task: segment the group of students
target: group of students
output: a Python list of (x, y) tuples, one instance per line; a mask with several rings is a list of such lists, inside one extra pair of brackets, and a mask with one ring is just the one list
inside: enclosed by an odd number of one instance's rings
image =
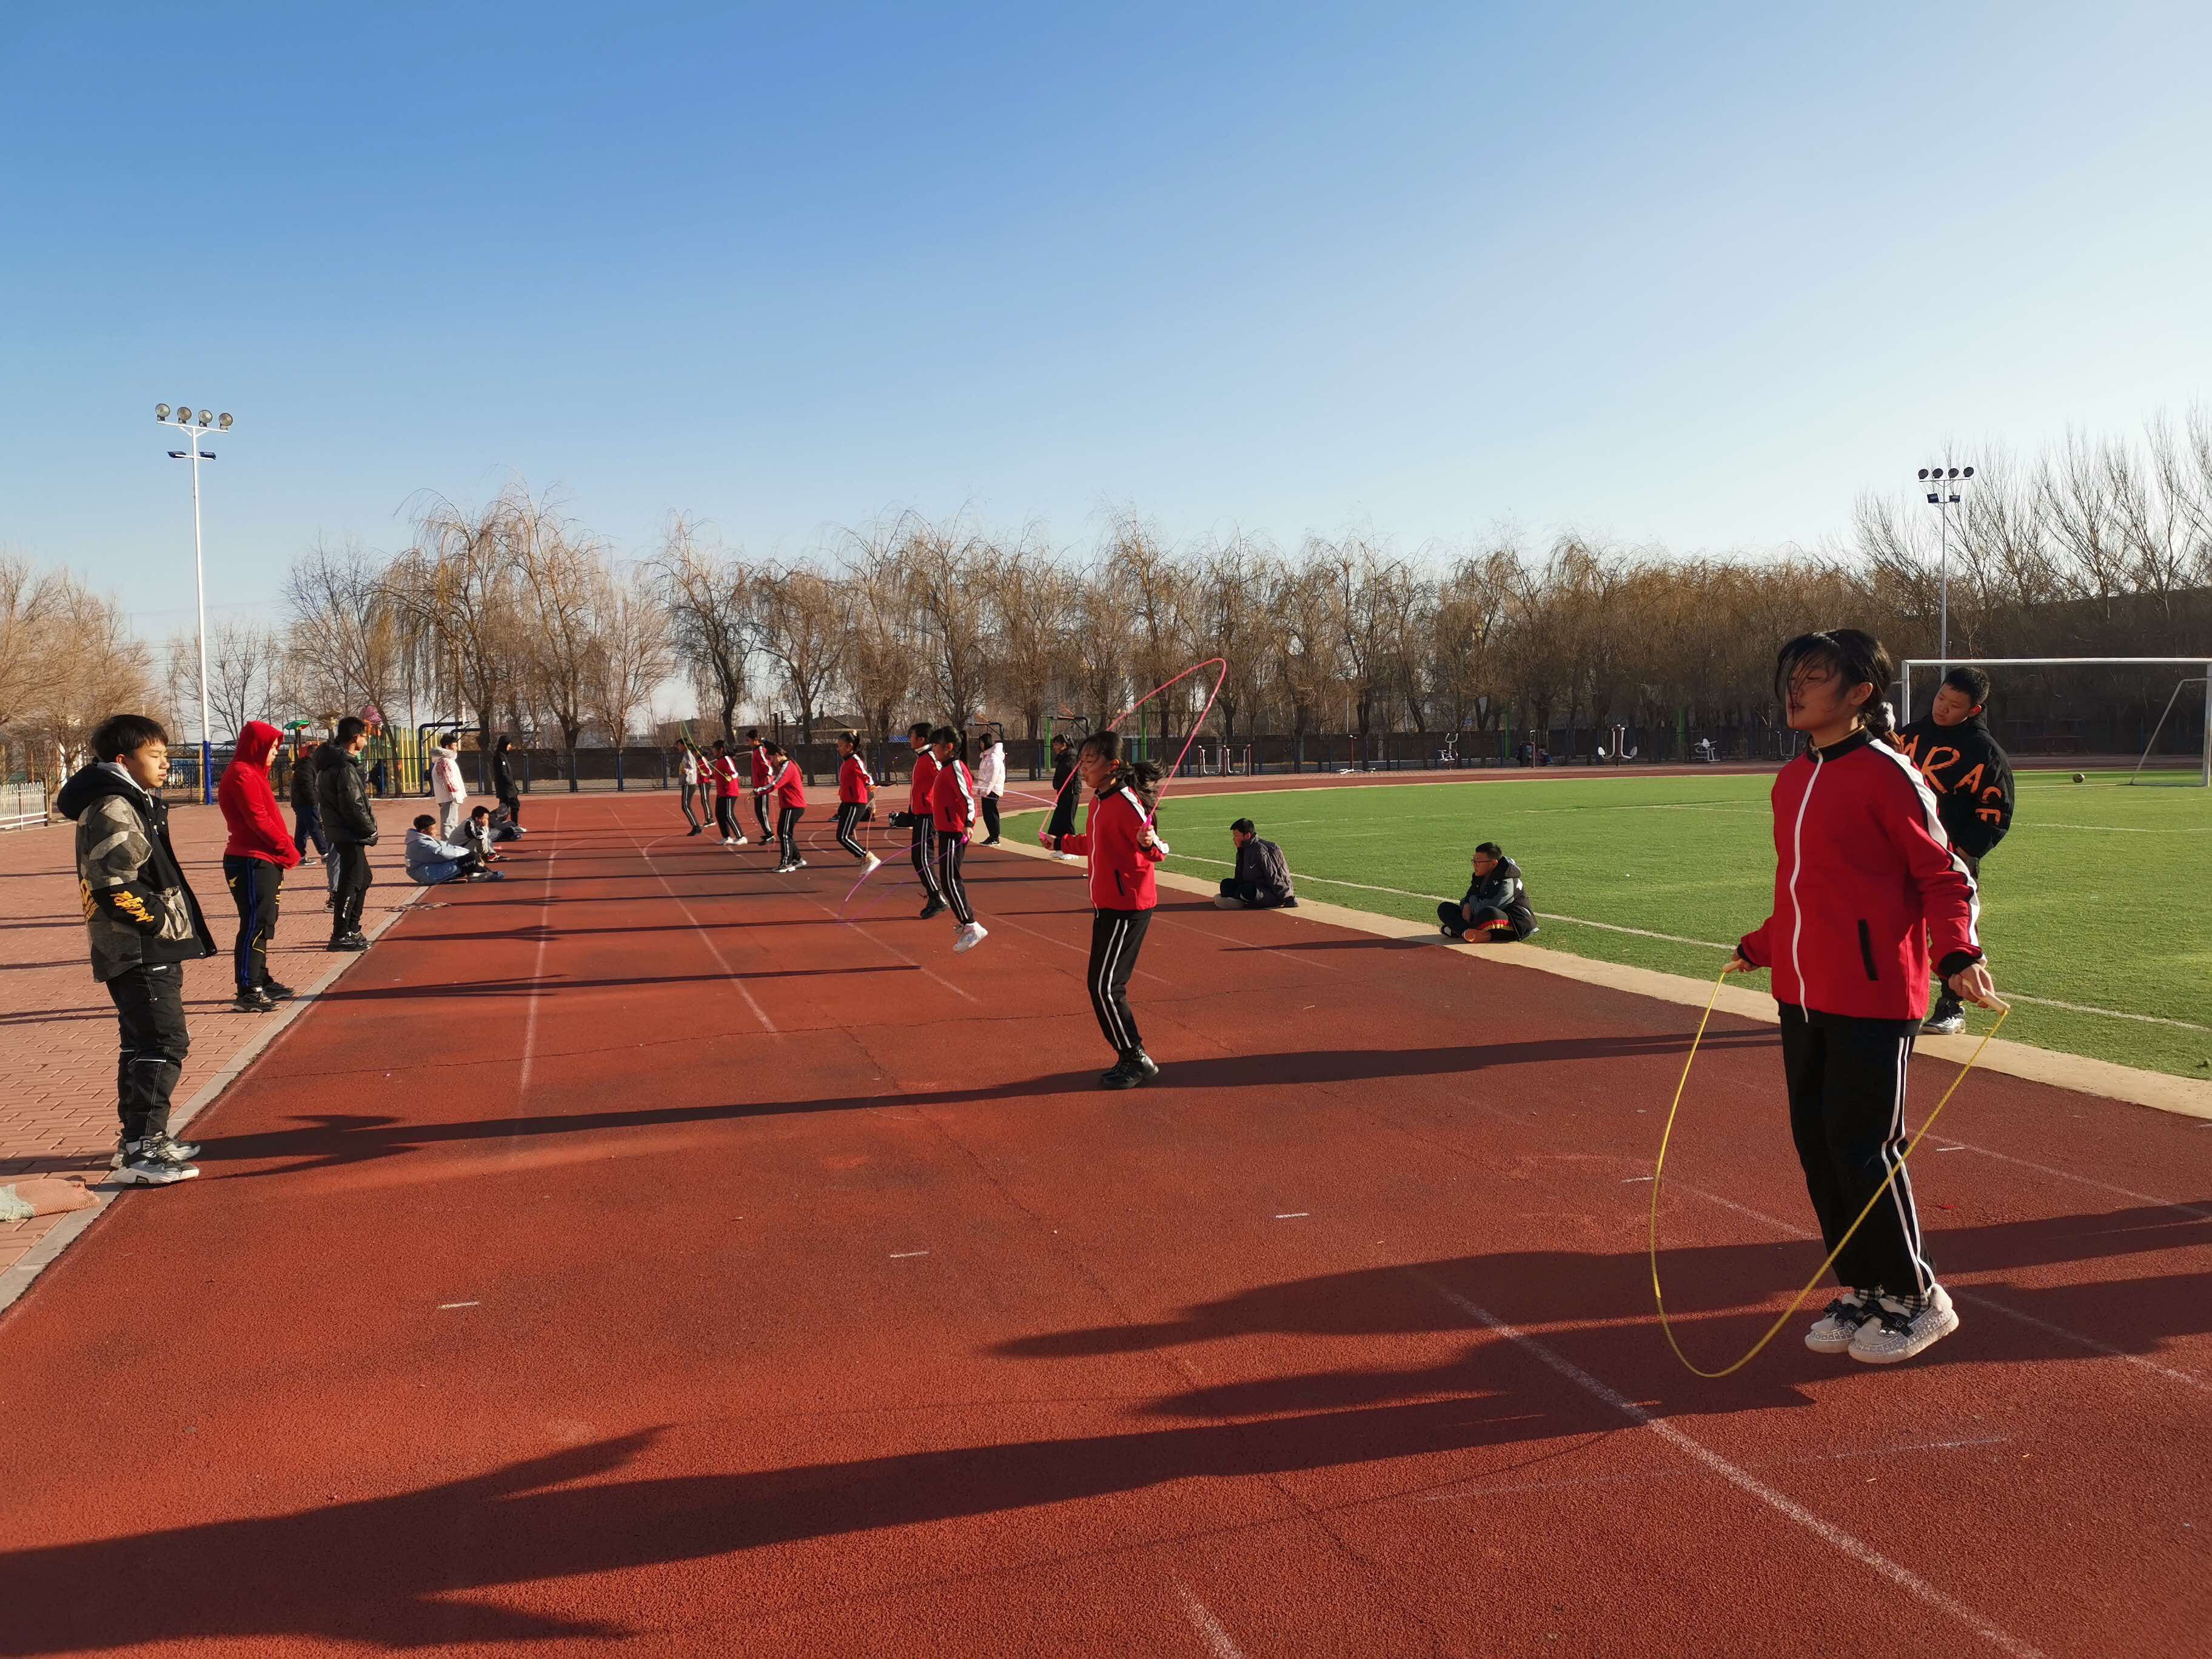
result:
[[(1792, 638), (1777, 653), (1775, 693), (1809, 747), (1784, 767), (1771, 792), (1776, 870), (1771, 914), (1735, 945), (1729, 971), (1768, 970), (1778, 1006), (1790, 1127), (1811, 1202), (1842, 1287), (1805, 1336), (1808, 1348), (1880, 1364), (1911, 1358), (1958, 1327), (1958, 1315), (1930, 1263), (1904, 1163), (1906, 1064), (1916, 1038), (1966, 1001), (2001, 1007), (1978, 939), (1978, 862), (2006, 832), (2013, 808), (2010, 770), (1981, 717), (1989, 683), (1973, 669), (1953, 671), (1929, 720), (1899, 734), (1882, 693), (1894, 666), (1879, 641), (1856, 629)], [(180, 966), (217, 948), (170, 844), (161, 789), (167, 770), (166, 732), (150, 718), (126, 714), (105, 721), (92, 738), (96, 762), (64, 786), (57, 806), (77, 823), (76, 857), (94, 975), (108, 988), (119, 1023), (118, 1179), (162, 1185), (192, 1176), (196, 1148), (168, 1134), (169, 1099), (188, 1049)], [(1101, 1085), (1126, 1090), (1158, 1077), (1126, 995), (1158, 903), (1156, 869), (1170, 851), (1156, 830), (1160, 773), (1123, 757), (1116, 732), (1056, 744), (1054, 810), (1038, 839), (1054, 854), (1085, 861), (1094, 916), (1085, 984), (1102, 1032), (1117, 1056)], [(361, 771), (362, 721), (348, 719), (313, 757), (312, 811), (286, 836), (267, 772), (282, 734), (262, 721), (246, 726), (219, 793), (229, 832), (223, 865), (240, 917), (234, 953), (240, 1007), (264, 1009), (292, 994), (266, 971), (283, 878), (311, 838), (333, 858), (333, 949), (362, 949), (358, 921), (376, 829)], [(959, 951), (988, 937), (969, 907), (961, 866), (981, 803), (958, 730), (918, 721), (908, 732), (915, 759), (908, 805), (890, 823), (912, 830), (911, 860), (927, 896), (922, 917), (953, 911)], [(1521, 871), (1496, 842), (1482, 844), (1467, 896), (1437, 909), (1441, 931), (1455, 939), (1525, 939), (1536, 931)], [(1295, 905), (1281, 853), (1243, 818), (1232, 824), (1238, 867), (1214, 902), (1243, 908)], [(797, 769), (775, 744), (759, 743), (751, 786), (763, 826), (773, 795), (781, 870), (803, 869), (793, 833), (806, 801)], [(879, 862), (852, 834), (877, 793), (855, 738), (840, 738), (838, 842), (871, 870)], [(735, 759), (721, 743), (688, 753), (685, 805), (710, 774), (725, 842), (737, 846)], [(1924, 1019), (1921, 1002), (1932, 971), (1947, 999)], [(1085, 827), (1076, 830), (1071, 788), (1079, 781), (1090, 797)]]

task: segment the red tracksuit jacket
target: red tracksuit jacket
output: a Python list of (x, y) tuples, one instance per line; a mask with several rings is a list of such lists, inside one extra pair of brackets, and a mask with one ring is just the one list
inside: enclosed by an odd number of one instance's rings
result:
[(972, 775), (965, 763), (956, 757), (949, 765), (939, 765), (933, 780), (930, 807), (937, 830), (941, 834), (965, 834), (975, 821), (977, 809)]
[(709, 764), (714, 776), (717, 798), (735, 798), (739, 793), (738, 773), (735, 758), (726, 753), (714, 758)]
[(1124, 786), (1091, 801), (1084, 833), (1053, 838), (1054, 849), (1088, 856), (1090, 894), (1096, 909), (1126, 911), (1151, 909), (1158, 905), (1154, 867), (1168, 854), (1165, 844), (1141, 847), (1138, 842), (1150, 820), (1134, 793)]
[(842, 760), (838, 775), (838, 799), (844, 804), (866, 804), (869, 799), (872, 781), (864, 762), (856, 754)]
[(769, 781), (771, 770), (770, 764), (763, 750), (759, 746), (750, 749), (750, 781), (756, 789)]
[(793, 763), (787, 758), (758, 780), (758, 785), (768, 788), (776, 800), (779, 809), (804, 809), (807, 805), (802, 776)]
[(276, 803), (270, 779), (270, 763), (283, 736), (276, 726), (256, 720), (247, 722), (239, 735), (234, 759), (221, 775), (217, 787), (217, 801), (228, 830), (225, 855), (254, 858), (289, 869), (297, 866), (301, 857)]
[(933, 790), (939, 767), (933, 754), (926, 750), (915, 755), (908, 811), (917, 817), (930, 816), (933, 811)]
[(1980, 959), (1976, 886), (1945, 836), (1936, 798), (1917, 769), (1893, 749), (1862, 732), (1789, 762), (1771, 791), (1777, 864), (1773, 912), (1739, 947), (1747, 962), (1770, 969), (1776, 1000), (1835, 1016), (1917, 1021), (1923, 1012), (1932, 959), (1950, 973)]

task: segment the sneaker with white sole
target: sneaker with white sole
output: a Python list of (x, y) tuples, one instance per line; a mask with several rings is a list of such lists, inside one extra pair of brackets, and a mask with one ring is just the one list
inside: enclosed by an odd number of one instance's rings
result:
[(1947, 1291), (1939, 1284), (1923, 1295), (1904, 1298), (1881, 1294), (1874, 1305), (1873, 1315), (1856, 1333), (1848, 1349), (1852, 1358), (1867, 1364), (1887, 1364), (1911, 1358), (1959, 1328), (1960, 1322)]
[(1805, 1346), (1816, 1352), (1841, 1353), (1849, 1351), (1859, 1329), (1875, 1316), (1874, 1292), (1851, 1289), (1835, 1297), (1805, 1334)]
[(195, 1178), (200, 1172), (182, 1152), (188, 1143), (177, 1143), (164, 1134), (124, 1144), (119, 1149), (112, 1178), (121, 1185), (168, 1185)]
[(1962, 1004), (1947, 993), (1939, 998), (1920, 1028), (1924, 1035), (1951, 1035), (1960, 1033), (1965, 1027)]
[(952, 949), (957, 953), (963, 953), (975, 947), (988, 936), (988, 931), (979, 923), (970, 922), (963, 926), (957, 930)]
[(884, 860), (871, 853), (866, 858), (861, 868), (863, 874), (871, 872), (881, 866)]
[(202, 1151), (199, 1144), (179, 1140), (162, 1132), (135, 1142), (119, 1142), (110, 1160), (110, 1169), (120, 1169), (134, 1157), (143, 1156), (176, 1164), (187, 1164), (196, 1159)]

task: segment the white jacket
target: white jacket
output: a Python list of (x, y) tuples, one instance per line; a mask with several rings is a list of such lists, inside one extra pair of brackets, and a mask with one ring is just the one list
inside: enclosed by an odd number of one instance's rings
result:
[(972, 772), (975, 789), (978, 795), (996, 795), (1003, 793), (1006, 778), (1005, 750), (1003, 744), (996, 744), (981, 752)]
[(434, 799), (441, 802), (460, 801), (467, 799), (456, 751), (441, 748), (435, 752), (431, 769), (432, 792)]

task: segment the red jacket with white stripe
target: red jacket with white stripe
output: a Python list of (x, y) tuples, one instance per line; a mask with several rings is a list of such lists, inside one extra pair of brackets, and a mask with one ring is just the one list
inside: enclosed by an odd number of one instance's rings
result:
[(1089, 888), (1094, 908), (1100, 910), (1146, 910), (1157, 907), (1155, 868), (1170, 850), (1164, 842), (1144, 847), (1139, 841), (1151, 821), (1135, 793), (1123, 786), (1093, 799), (1090, 805), (1085, 833), (1052, 838), (1054, 850), (1086, 855), (1089, 861)]
[(857, 753), (842, 759), (838, 775), (838, 799), (844, 804), (866, 804), (871, 798), (872, 780), (863, 761)]
[(908, 811), (918, 817), (929, 815), (933, 812), (933, 787), (939, 767), (933, 753), (925, 749), (915, 753), (913, 766)]
[(787, 757), (771, 768), (766, 779), (756, 787), (759, 793), (774, 795), (780, 809), (803, 809), (807, 805), (803, 778), (794, 763)]
[(725, 753), (713, 757), (709, 763), (718, 798), (735, 798), (739, 793), (739, 775), (735, 757)]
[(769, 782), (772, 769), (769, 758), (763, 747), (757, 744), (750, 748), (750, 761), (751, 784), (757, 789)]
[(967, 765), (956, 757), (949, 764), (939, 765), (933, 780), (930, 805), (936, 830), (941, 834), (965, 834), (975, 819), (978, 809), (972, 775)]
[(1980, 959), (1976, 884), (1945, 836), (1936, 798), (1918, 770), (1894, 750), (1862, 732), (1825, 749), (1814, 748), (1785, 765), (1771, 789), (1777, 866), (1773, 914), (1738, 946), (1747, 961), (1770, 969), (1776, 1000), (1835, 1016), (1917, 1021), (1924, 1009), (1932, 958), (1948, 975)]

